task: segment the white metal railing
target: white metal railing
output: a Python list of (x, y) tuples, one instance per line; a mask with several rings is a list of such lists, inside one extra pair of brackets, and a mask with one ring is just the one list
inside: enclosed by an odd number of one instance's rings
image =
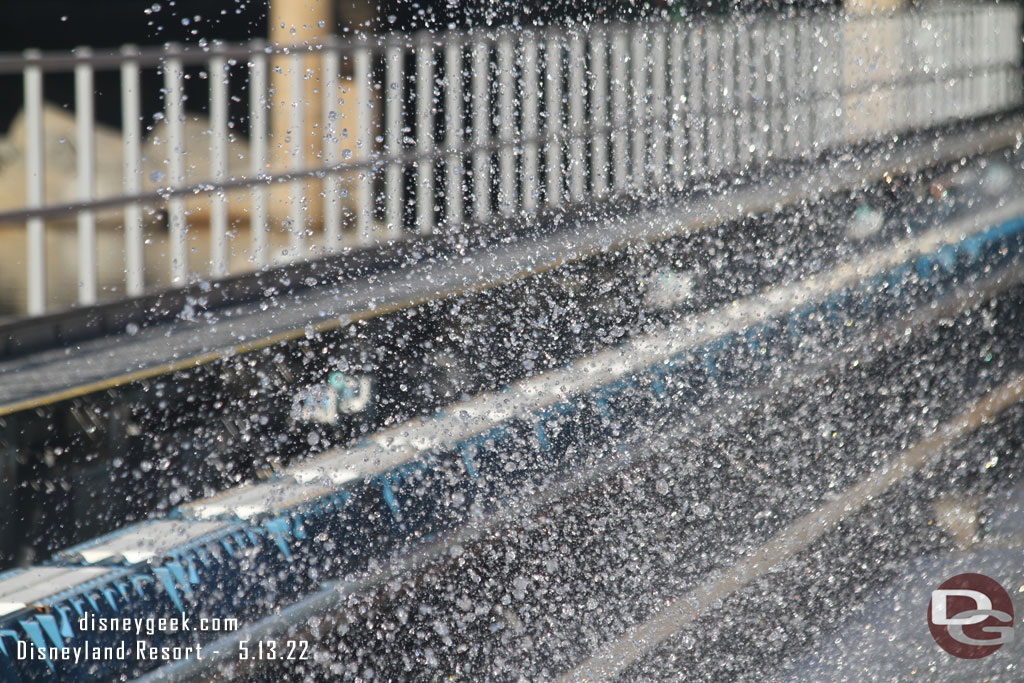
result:
[[(360, 245), (424, 234), (625, 194), (638, 195), (775, 160), (813, 157), (824, 149), (1016, 108), (1021, 102), (1020, 9), (1001, 5), (964, 5), (866, 18), (817, 13), (790, 18), (764, 16), (703, 19), (688, 23), (648, 23), (459, 34), (427, 34), (329, 42), (313, 47), (271, 48), (260, 42), (158, 50), (127, 47), (112, 55), (79, 50), (70, 55), (33, 52), (0, 58), (0, 72), (23, 74), (25, 191), (22, 206), (0, 206), (0, 224), (24, 226), (25, 254), (0, 252), (0, 271), (20, 272), (26, 312), (34, 316), (62, 303), (47, 294), (48, 224), (75, 219), (77, 301), (84, 306), (117, 294), (137, 295), (153, 285), (177, 284)], [(77, 194), (46, 186), (43, 84), (48, 75), (61, 71), (73, 73)], [(121, 149), (95, 149), (94, 105), (98, 98), (119, 98), (122, 115)], [(141, 78), (147, 69), (163, 74), (162, 111), (143, 140)], [(97, 155), (121, 155), (120, 192), (97, 194)], [(94, 75), (107, 70), (119, 72), (120, 92), (94, 92)], [(124, 230), (119, 248), (97, 249), (97, 231)], [(201, 113), (209, 118), (204, 139), (188, 136), (188, 125)], [(231, 119), (228, 113), (242, 88), (248, 93), (248, 112)], [(188, 100), (194, 81), (205, 80), (206, 102)], [(147, 254), (155, 248), (166, 267), (147, 266)], [(166, 226), (153, 226), (156, 210), (166, 213)]]

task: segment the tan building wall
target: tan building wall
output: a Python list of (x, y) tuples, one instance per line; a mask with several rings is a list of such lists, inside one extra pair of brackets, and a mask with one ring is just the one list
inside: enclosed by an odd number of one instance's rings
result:
[(902, 68), (902, 47), (899, 26), (890, 20), (890, 15), (904, 4), (901, 0), (854, 0), (843, 5), (845, 10), (851, 16), (843, 28), (842, 49), (842, 85), (847, 94), (843, 99), (844, 122), (847, 141), (871, 136), (870, 133), (883, 127), (890, 128), (902, 119), (904, 100), (890, 85)]
[[(298, 60), (290, 57), (275, 58), (271, 63), (270, 81), (271, 161), (275, 170), (294, 170), (314, 166), (321, 152), (323, 131), (321, 118), (323, 93), (319, 57), (311, 55)], [(334, 28), (333, 0), (272, 0), (268, 11), (269, 41), (275, 47), (305, 47), (322, 45)], [(299, 229), (309, 230), (324, 208), (317, 184), (308, 184), (276, 186), (271, 193), (269, 209), (273, 223), (283, 225), (290, 219), (293, 205), (297, 202), (304, 208), (303, 215), (308, 224)], [(301, 114), (302, 130), (291, 130), (295, 109)], [(294, 75), (297, 69), (301, 78), (300, 93), (293, 92)]]

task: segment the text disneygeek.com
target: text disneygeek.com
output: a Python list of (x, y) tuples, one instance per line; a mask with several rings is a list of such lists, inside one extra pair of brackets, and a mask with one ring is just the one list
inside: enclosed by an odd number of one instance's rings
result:
[[(158, 661), (165, 662), (192, 659), (202, 660), (206, 654), (221, 655), (221, 649), (209, 650), (211, 644), (202, 645), (199, 640), (212, 640), (198, 636), (182, 637), (182, 633), (224, 633), (236, 631), (240, 625), (236, 618), (190, 617), (183, 613), (174, 617), (132, 618), (102, 617), (86, 612), (75, 623), (79, 634), (96, 634), (93, 641), (86, 637), (79, 645), (58, 647), (18, 640), (15, 658), (22, 660), (40, 660), (50, 662)], [(308, 650), (307, 641), (287, 641), (261, 640), (253, 643), (246, 639), (230, 645), (238, 659), (306, 659)]]

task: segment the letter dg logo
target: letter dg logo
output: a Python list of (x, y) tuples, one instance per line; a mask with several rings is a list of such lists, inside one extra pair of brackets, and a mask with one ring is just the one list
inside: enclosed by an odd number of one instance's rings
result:
[(954, 656), (967, 659), (977, 659), (993, 654), (1004, 644), (1012, 641), (1014, 617), (1013, 607), (1010, 597), (998, 582), (982, 574), (966, 573), (951, 577), (932, 592), (928, 612), (928, 621), (930, 632), (939, 646)]

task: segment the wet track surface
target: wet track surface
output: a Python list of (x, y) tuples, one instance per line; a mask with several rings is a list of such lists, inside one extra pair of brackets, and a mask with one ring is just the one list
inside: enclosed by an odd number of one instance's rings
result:
[[(702, 430), (700, 417), (691, 424), (653, 425), (658, 438), (597, 448), (587, 459), (596, 466), (586, 482), (569, 479), (540, 496), (526, 496), (508, 508), (519, 521), (489, 529), (480, 538), (452, 544), (418, 576), (387, 580), (371, 595), (353, 594), (330, 616), (295, 625), (317, 641), (316, 660), (307, 670), (290, 662), (288, 672), (329, 680), (335, 677), (427, 680), (437, 677), (549, 680), (568, 673), (597, 650), (758, 547), (797, 518), (814, 510), (1014, 373), (1024, 362), (1022, 336), (1004, 332), (1021, 329), (1021, 293), (1015, 291), (934, 326), (876, 341), (837, 364), (825, 364), (799, 380), (766, 389), (753, 401), (737, 386), (708, 397), (717, 404), (714, 429)], [(958, 441), (934, 468), (919, 472), (777, 567), (626, 667), (614, 666), (623, 680), (687, 677), (699, 680), (758, 679), (801, 653), (851, 618), (850, 611), (897, 577), (909, 562), (953, 548), (949, 534), (935, 522), (931, 502), (942, 494), (979, 495), (999, 490), (1020, 475), (1021, 409), (1013, 407), (992, 424)], [(276, 681), (283, 669), (265, 661), (238, 674)], [(758, 408), (732, 412), (729, 401)]]
[[(783, 667), (817, 636), (845, 619), (846, 591), (857, 582), (866, 600), (884, 567), (949, 546), (949, 534), (934, 521), (933, 499), (991, 489), (1014, 467), (1013, 446), (992, 457), (1018, 434), (1019, 373), (1024, 366), (1018, 201), (994, 202), (930, 228), (886, 235), (817, 269), (802, 262), (767, 277), (775, 285), (741, 300), (699, 299), (677, 315), (652, 316), (621, 343), (414, 421), (393, 425), (355, 444), (297, 462), (271, 479), (181, 505), (165, 520), (138, 525), (56, 555), (51, 562), (74, 572), (100, 567), (116, 577), (149, 578), (151, 604), (211, 615), (238, 614), (253, 626), (203, 644), (217, 656), (158, 668), (148, 678), (167, 681), (181, 676), (354, 678), (429, 679), (435, 676), (583, 680), (672, 676), (680, 660), (695, 678), (754, 677), (768, 665)], [(745, 599), (773, 600), (764, 582), (775, 576), (818, 598), (784, 617), (800, 625), (761, 642), (748, 636), (759, 607), (743, 607)], [(237, 659), (238, 642), (250, 631), (309, 642), (313, 659)], [(933, 482), (946, 457), (958, 466), (957, 443), (976, 443), (984, 458)], [(853, 532), (886, 499), (892, 528)], [(697, 646), (691, 637), (716, 619), (730, 636)], [(805, 576), (823, 587), (803, 587), (802, 561), (837, 570)], [(155, 539), (172, 527), (185, 531), (182, 541)], [(1006, 443), (989, 445), (988, 419)], [(131, 594), (122, 609), (150, 609)], [(729, 642), (755, 643), (755, 649), (730, 651)]]

